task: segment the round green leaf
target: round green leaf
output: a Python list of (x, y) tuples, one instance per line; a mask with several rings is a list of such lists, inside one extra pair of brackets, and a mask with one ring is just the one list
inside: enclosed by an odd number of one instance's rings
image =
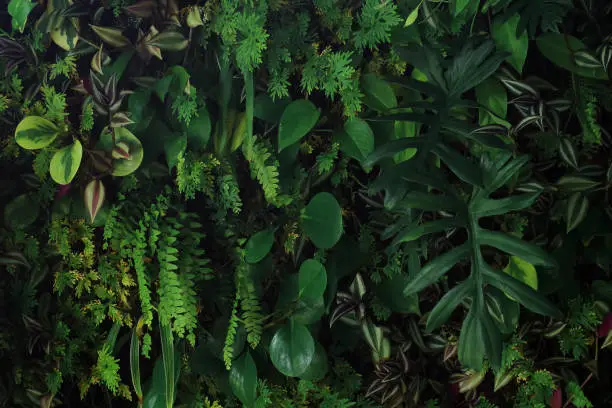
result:
[(330, 193), (322, 192), (313, 197), (302, 213), (302, 226), (304, 231), (317, 247), (323, 249), (328, 249), (334, 246), (341, 237), (343, 229), (342, 215), (340, 206), (334, 196)]
[[(130, 159), (114, 159), (112, 175), (117, 176), (125, 176), (130, 174), (136, 170), (142, 162), (144, 152), (140, 140), (131, 132), (125, 128), (115, 128), (115, 143), (125, 143), (129, 149)], [(107, 131), (103, 131), (98, 146), (104, 150), (111, 151), (113, 147), (112, 134)]]
[(299, 292), (298, 296), (305, 301), (310, 303), (322, 297), (325, 291), (327, 284), (327, 276), (325, 268), (321, 263), (313, 259), (308, 259), (302, 263), (299, 272)]
[(349, 156), (361, 161), (374, 150), (375, 141), (374, 140), (374, 133), (368, 124), (364, 120), (357, 118), (351, 118), (344, 123), (344, 131), (340, 138), (340, 146)]
[(301, 375), (299, 377), (304, 380), (313, 381), (318, 381), (324, 378), (328, 370), (328, 362), (326, 350), (324, 348), (321, 344), (317, 342), (315, 348), (315, 353), (313, 358), (310, 364), (305, 372)]
[(189, 146), (196, 150), (203, 148), (208, 144), (212, 127), (210, 117), (207, 108), (203, 107), (198, 110), (196, 118), (192, 119), (187, 129), (187, 137)]
[(244, 405), (248, 407), (253, 405), (257, 397), (256, 387), (257, 385), (257, 372), (255, 362), (248, 352), (233, 362), (229, 377), (231, 387), (234, 394)]
[(53, 156), (50, 163), (50, 175), (55, 182), (59, 184), (66, 184), (70, 183), (78, 171), (82, 157), (83, 149), (80, 141), (76, 140), (72, 144), (57, 151)]
[(314, 341), (309, 331), (304, 325), (291, 321), (276, 331), (270, 343), (269, 351), (272, 362), (277, 369), (283, 374), (290, 377), (295, 377), (305, 373), (314, 357), (315, 351), (315, 346)]
[(50, 145), (55, 140), (59, 133), (59, 129), (55, 124), (48, 120), (37, 116), (27, 116), (18, 125), (15, 132), (16, 143), (24, 149), (40, 149)]
[(302, 99), (290, 103), (284, 110), (280, 121), (278, 135), (278, 151), (280, 152), (285, 148), (297, 142), (307, 134), (316, 124), (320, 116), (320, 112), (312, 102)]
[(245, 248), (245, 258), (248, 263), (258, 263), (269, 253), (273, 245), (275, 229), (266, 229), (266, 230), (258, 232), (251, 236), (247, 242)]
[(370, 108), (379, 111), (385, 111), (397, 106), (397, 100), (392, 87), (385, 81), (376, 75), (370, 73), (362, 76), (361, 81), (361, 85), (364, 96), (363, 102)]
[(578, 75), (589, 78), (602, 79), (608, 79), (607, 74), (602, 67), (594, 68), (587, 68), (578, 66), (574, 60), (574, 54), (578, 51), (587, 50), (586, 45), (577, 38), (570, 35), (558, 33), (546, 33), (537, 38), (536, 42), (539, 50), (545, 57), (555, 64)]
[(39, 209), (38, 200), (29, 194), (24, 194), (18, 196), (8, 203), (4, 209), (4, 214), (5, 224), (13, 230), (23, 229), (35, 222), (38, 216), (40, 208)]

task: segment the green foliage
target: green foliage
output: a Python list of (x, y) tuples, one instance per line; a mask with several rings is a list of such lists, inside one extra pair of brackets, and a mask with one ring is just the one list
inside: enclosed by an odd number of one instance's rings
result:
[(579, 408), (589, 408), (594, 406), (589, 400), (584, 394), (579, 384), (575, 383), (577, 382), (570, 381), (567, 385), (566, 393), (571, 400), (572, 404)]

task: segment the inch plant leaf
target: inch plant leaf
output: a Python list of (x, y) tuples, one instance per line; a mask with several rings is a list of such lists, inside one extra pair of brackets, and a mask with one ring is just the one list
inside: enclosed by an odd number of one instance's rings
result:
[(437, 303), (430, 313), (429, 313), (426, 325), (426, 330), (430, 333), (437, 329), (450, 318), (450, 316), (457, 307), (469, 294), (473, 288), (472, 282), (469, 279), (462, 282), (446, 293)]
[(247, 242), (245, 248), (245, 258), (248, 263), (257, 263), (264, 259), (266, 255), (270, 252), (274, 243), (274, 239), (275, 229), (270, 228), (259, 232), (258, 232), (251, 236)]
[(334, 246), (341, 237), (343, 230), (342, 212), (340, 206), (335, 198), (332, 194), (326, 192), (322, 192), (313, 197), (302, 213), (302, 225), (303, 229), (306, 234), (318, 248), (324, 249), (328, 249)]
[(507, 274), (492, 268), (485, 263), (482, 268), (485, 279), (488, 283), (509, 295), (528, 309), (534, 312), (545, 316), (549, 316), (557, 318), (561, 318), (562, 314), (555, 305), (542, 295), (526, 284), (514, 278)]
[(589, 206), (589, 202), (588, 198), (581, 193), (577, 192), (572, 194), (567, 201), (566, 220), (566, 232), (568, 233), (577, 227), (586, 217), (588, 212)]
[(17, 144), (21, 147), (28, 150), (39, 149), (49, 146), (56, 138), (59, 133), (59, 128), (52, 122), (44, 118), (36, 116), (27, 116), (18, 125), (15, 131), (15, 139)]
[(305, 373), (314, 357), (315, 351), (315, 346), (313, 338), (307, 328), (303, 325), (290, 320), (287, 324), (279, 328), (274, 335), (269, 346), (270, 357), (275, 367), (283, 374), (290, 377), (296, 377)]
[(478, 236), (479, 244), (494, 247), (508, 254), (517, 256), (534, 265), (539, 265), (551, 267), (557, 267), (557, 262), (545, 250), (535, 245), (526, 242), (513, 236), (499, 232), (484, 230), (478, 230)]
[(438, 280), (459, 261), (469, 256), (470, 250), (470, 246), (466, 243), (455, 248), (443, 254), (436, 257), (424, 266), (420, 271), (408, 284), (404, 289), (404, 294), (407, 296), (417, 293), (426, 287), (434, 283)]
[(519, 303), (511, 299), (505, 294), (497, 288), (490, 286), (486, 287), (485, 299), (486, 309), (501, 333), (506, 334), (511, 334), (517, 327), (520, 314), (520, 308)]
[(83, 149), (80, 141), (76, 140), (71, 144), (57, 151), (53, 156), (50, 163), (50, 173), (51, 177), (56, 183), (65, 185), (70, 183), (75, 176), (79, 168), (82, 159)]
[(397, 100), (392, 87), (384, 80), (372, 73), (368, 73), (361, 77), (361, 86), (364, 96), (364, 104), (370, 108), (382, 112), (397, 107)]
[(600, 185), (599, 181), (592, 180), (584, 177), (576, 176), (562, 176), (557, 182), (557, 186), (560, 190), (568, 192), (582, 192), (596, 187)]
[(247, 352), (233, 362), (229, 376), (229, 380), (231, 388), (235, 396), (247, 407), (253, 406), (257, 397), (257, 371), (255, 363), (249, 352)]
[(325, 267), (319, 262), (313, 259), (305, 260), (300, 267), (298, 280), (299, 284), (299, 288), (298, 297), (302, 299), (307, 303), (313, 303), (323, 295), (327, 286), (327, 275)]
[(91, 180), (86, 187), (84, 193), (84, 199), (87, 210), (90, 217), (90, 222), (94, 223), (95, 219), (103, 204), (105, 199), (105, 188), (103, 183), (99, 180)]
[(492, 26), (492, 35), (498, 49), (511, 53), (507, 60), (519, 73), (521, 73), (527, 56), (529, 41), (528, 34), (524, 31), (517, 37), (517, 28), (520, 18), (519, 14), (515, 14), (503, 23), (495, 22)]
[(119, 48), (123, 48), (132, 45), (129, 39), (123, 35), (121, 30), (116, 28), (106, 27), (91, 25), (92, 30), (106, 43), (114, 47)]
[(310, 101), (302, 99), (290, 103), (284, 110), (280, 121), (278, 133), (278, 150), (279, 152), (291, 145), (300, 141), (316, 124), (320, 115), (320, 110)]
[(576, 169), (578, 168), (578, 161), (576, 152), (574, 147), (571, 141), (567, 138), (562, 138), (560, 142), (559, 149), (559, 153), (561, 157), (565, 162), (571, 166)]
[(546, 33), (541, 35), (536, 39), (537, 47), (544, 56), (556, 65), (583, 77), (597, 79), (608, 79), (607, 74), (601, 66), (594, 68), (588, 68), (579, 66), (574, 59), (574, 54), (578, 51), (586, 50), (587, 48), (585, 44), (577, 38), (569, 34), (553, 33)]

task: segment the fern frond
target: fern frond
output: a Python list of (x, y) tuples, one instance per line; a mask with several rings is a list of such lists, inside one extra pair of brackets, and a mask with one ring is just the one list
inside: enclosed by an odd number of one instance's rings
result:
[(241, 261), (236, 270), (236, 281), (237, 289), (240, 299), (241, 315), (241, 319), (247, 331), (247, 339), (252, 348), (256, 348), (260, 341), (263, 330), (261, 308), (259, 300), (250, 270), (249, 266), (245, 261)]
[(265, 144), (253, 137), (253, 144), (243, 143), (242, 151), (244, 156), (249, 163), (251, 171), (251, 177), (257, 179), (262, 186), (266, 200), (270, 203), (276, 205), (280, 190), (279, 183), (278, 163), (274, 160), (270, 165), (269, 160), (272, 156)]
[(238, 313), (239, 298), (238, 294), (237, 294), (233, 304), (232, 313), (229, 320), (227, 332), (224, 346), (223, 351), (223, 358), (227, 370), (231, 369), (234, 351), (234, 346), (235, 338), (239, 322)]

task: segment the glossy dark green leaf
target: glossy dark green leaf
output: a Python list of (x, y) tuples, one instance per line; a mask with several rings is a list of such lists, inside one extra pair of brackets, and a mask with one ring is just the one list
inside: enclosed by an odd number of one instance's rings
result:
[(482, 325), (475, 312), (472, 308), (468, 313), (463, 322), (460, 333), (458, 348), (458, 356), (459, 360), (463, 365), (476, 371), (480, 371), (483, 366), (483, 362), (485, 355), (485, 344)]
[(319, 262), (313, 259), (305, 260), (300, 267), (298, 278), (299, 288), (298, 297), (306, 302), (313, 302), (323, 296), (327, 285), (327, 275), (325, 267)]
[(560, 190), (568, 192), (577, 192), (586, 191), (590, 189), (594, 188), (600, 185), (599, 181), (589, 179), (584, 177), (576, 176), (562, 176), (557, 182), (557, 186)]
[(505, 334), (510, 334), (517, 328), (520, 311), (520, 307), (518, 303), (510, 299), (506, 294), (494, 287), (487, 287), (485, 297), (485, 301), (487, 308), (489, 314), (494, 321), (500, 331)]
[(343, 231), (343, 226), (342, 215), (340, 206), (335, 198), (332, 194), (326, 192), (322, 192), (313, 197), (303, 211), (302, 216), (302, 225), (303, 229), (306, 234), (318, 248), (324, 249), (328, 249), (332, 247), (337, 243), (341, 236)]
[(507, 94), (505, 89), (501, 83), (495, 79), (489, 78), (480, 84), (475, 88), (477, 101), (485, 108), (479, 108), (479, 124), (482, 126), (492, 124), (500, 124), (510, 127), (509, 123), (505, 121), (507, 113)]
[(472, 282), (470, 280), (466, 280), (457, 285), (445, 294), (436, 304), (428, 316), (426, 328), (427, 332), (432, 332), (437, 329), (449, 319), (452, 313), (463, 300), (469, 295), (473, 288)]
[(309, 331), (304, 325), (291, 321), (278, 329), (271, 340), (269, 348), (270, 357), (275, 367), (283, 374), (290, 377), (294, 377), (302, 375), (308, 368), (314, 357), (315, 351), (315, 346), (314, 341)]
[(544, 56), (556, 65), (584, 77), (598, 79), (607, 79), (607, 74), (602, 67), (592, 68), (581, 67), (575, 62), (574, 55), (577, 51), (586, 50), (587, 48), (585, 44), (575, 37), (568, 34), (556, 33), (546, 33), (539, 36), (536, 40), (538, 48)]
[(250, 354), (247, 352), (233, 362), (229, 376), (230, 385), (235, 396), (243, 403), (245, 407), (252, 407), (257, 397), (257, 371), (255, 363)]
[(315, 381), (319, 381), (323, 379), (327, 373), (328, 369), (328, 360), (327, 353), (325, 349), (321, 344), (317, 342), (315, 346), (315, 352), (312, 360), (310, 364), (304, 373), (299, 376), (301, 380)]
[(433, 151), (450, 169), (458, 178), (475, 186), (481, 186), (483, 183), (481, 172), (478, 166), (444, 144), (437, 144)]
[(485, 230), (478, 231), (478, 237), (480, 245), (485, 245), (494, 247), (508, 254), (517, 256), (534, 265), (539, 265), (553, 267), (557, 266), (555, 259), (550, 256), (545, 250), (535, 245), (526, 242), (518, 238), (504, 233)]
[(291, 102), (284, 110), (280, 121), (278, 133), (278, 151), (280, 152), (285, 148), (301, 140), (316, 124), (320, 115), (320, 110), (310, 101), (304, 99)]
[(521, 168), (528, 162), (529, 158), (528, 156), (524, 155), (511, 160), (506, 164), (500, 168), (494, 173), (492, 178), (486, 182), (486, 187), (487, 191), (491, 193), (503, 186), (514, 176), (516, 175)]
[(417, 293), (426, 287), (434, 283), (439, 279), (458, 262), (468, 256), (470, 252), (470, 245), (464, 244), (436, 257), (424, 266), (420, 271), (408, 284), (404, 289), (404, 294), (407, 296)]
[(528, 309), (536, 313), (548, 316), (559, 318), (562, 316), (558, 308), (551, 302), (542, 295), (524, 283), (498, 270), (496, 270), (485, 264), (482, 268), (487, 282), (495, 287), (511, 296)]
[(256, 233), (250, 237), (245, 246), (245, 258), (248, 263), (258, 263), (271, 251), (274, 241), (275, 229), (270, 228)]

